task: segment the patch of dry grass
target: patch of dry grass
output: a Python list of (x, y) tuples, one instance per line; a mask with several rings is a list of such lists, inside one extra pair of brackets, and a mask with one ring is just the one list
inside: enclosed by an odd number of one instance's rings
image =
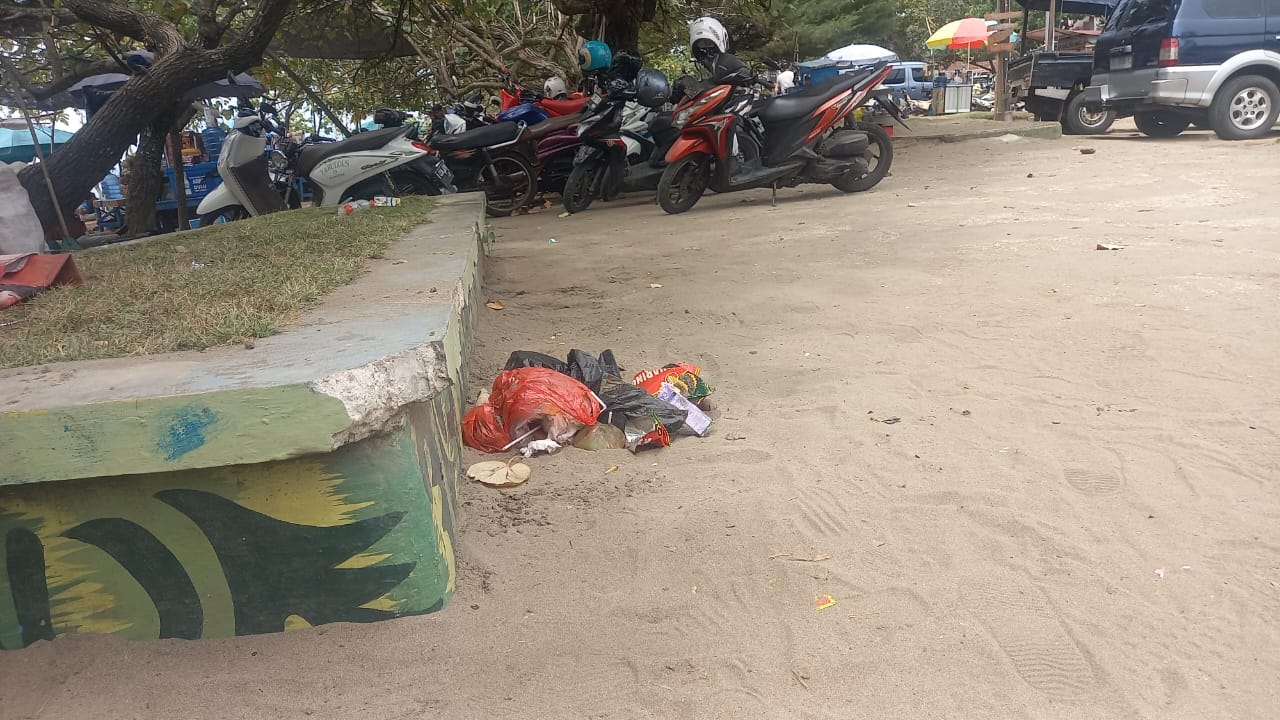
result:
[(105, 358), (207, 348), (277, 334), (323, 296), (357, 278), (370, 258), (380, 257), (387, 246), (425, 218), (431, 205), (427, 198), (405, 198), (399, 207), (369, 209), (341, 218), (333, 208), (308, 208), (147, 239), (132, 244), (79, 253), (74, 258), (87, 283), (83, 286), (52, 289), (0, 314), (0, 323), (21, 322), (0, 328), (0, 368), (53, 362)]

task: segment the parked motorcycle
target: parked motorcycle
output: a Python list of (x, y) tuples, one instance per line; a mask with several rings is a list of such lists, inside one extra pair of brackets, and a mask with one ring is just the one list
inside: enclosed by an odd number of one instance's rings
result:
[(292, 165), (285, 183), (272, 177), (270, 161), (265, 151), (267, 132), (286, 134), (279, 124), (270, 120), (276, 110), (265, 101), (256, 110), (247, 103), (241, 106), (233, 129), (224, 142), (217, 166), (223, 182), (201, 201), (197, 209), (203, 225), (275, 212), (288, 207), (280, 188), (292, 189), (294, 177), (305, 178), (311, 190), (313, 203), (318, 206), (335, 206), (347, 199), (371, 199), (378, 195), (441, 194), (453, 191), (451, 171), (431, 147), (408, 137), (417, 127), (400, 125), (356, 135), (343, 141), (302, 144), (288, 161)]
[(624, 190), (655, 190), (665, 167), (665, 154), (678, 135), (671, 122), (672, 114), (658, 112), (671, 98), (670, 86), (665, 75), (655, 69), (640, 70), (633, 86), (621, 81), (607, 86), (608, 94), (593, 97), (577, 130), (583, 144), (576, 154), (563, 196), (566, 210), (574, 214), (586, 210), (595, 198), (611, 199)]
[[(892, 140), (882, 127), (868, 123), (855, 123), (852, 128), (844, 126), (847, 117), (873, 97), (872, 92), (892, 71), (886, 62), (848, 73), (800, 91), (756, 102), (736, 89), (763, 83), (747, 67), (730, 55), (721, 55), (712, 72), (714, 86), (677, 106), (673, 122), (681, 134), (667, 154), (668, 164), (658, 185), (658, 200), (665, 213), (684, 213), (693, 207), (708, 187), (720, 193), (763, 187), (793, 187), (803, 183), (828, 183), (847, 193), (869, 189), (884, 178), (892, 162)], [(896, 104), (886, 101), (887, 109), (896, 115)]]
[(536, 148), (524, 122), (499, 122), (453, 135), (438, 135), (429, 139), (427, 145), (439, 152), (452, 172), (458, 189), (462, 191), (481, 190), (485, 195), (486, 213), (492, 217), (505, 217), (531, 202), (537, 190)]

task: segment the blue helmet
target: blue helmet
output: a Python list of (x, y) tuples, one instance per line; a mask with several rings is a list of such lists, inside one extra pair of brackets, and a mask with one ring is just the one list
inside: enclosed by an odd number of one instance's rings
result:
[(591, 72), (608, 68), (612, 64), (613, 56), (611, 49), (606, 43), (596, 40), (586, 42), (579, 50), (578, 55), (580, 67), (585, 72)]

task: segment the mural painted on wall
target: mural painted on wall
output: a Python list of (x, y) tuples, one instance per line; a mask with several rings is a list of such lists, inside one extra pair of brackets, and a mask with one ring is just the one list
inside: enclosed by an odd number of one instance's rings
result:
[(461, 394), (451, 387), (429, 402), (408, 407), (404, 427), (327, 454), (258, 465), (0, 487), (0, 648), (13, 649), (70, 632), (113, 633), (132, 638), (198, 638), (265, 633), (337, 621), (364, 622), (439, 610), (454, 590), (456, 570), (453, 553), (454, 512), (461, 459), (457, 433)]

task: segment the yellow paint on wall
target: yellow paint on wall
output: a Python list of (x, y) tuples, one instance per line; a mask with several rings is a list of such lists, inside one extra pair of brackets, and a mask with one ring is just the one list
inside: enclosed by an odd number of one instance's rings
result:
[(441, 555), (446, 561), (448, 573), (446, 592), (451, 593), (455, 590), (456, 580), (456, 563), (451, 540), (444, 526), (443, 513), (443, 500), (440, 485), (433, 484), (431, 488), (433, 523), (436, 529), (438, 546)]
[(304, 460), (294, 460), (269, 465), (269, 477), (263, 477), (263, 466), (231, 466), (216, 472), (215, 477), (229, 481), (234, 490), (230, 498), (244, 507), (280, 520), (296, 524), (327, 527), (349, 524), (355, 520), (354, 513), (375, 503), (371, 502), (348, 503), (346, 494), (339, 492), (344, 477), (328, 472), (322, 463)]
[(399, 603), (385, 595), (368, 602), (360, 606), (361, 608), (389, 612), (395, 613), (399, 608)]
[(94, 574), (89, 566), (73, 562), (69, 558), (81, 550), (90, 547), (75, 540), (55, 536), (41, 538), (45, 546), (46, 578), (50, 589), (51, 623), (56, 628), (88, 633), (115, 633), (129, 628), (134, 624), (110, 614), (118, 608), (119, 598), (102, 583), (87, 579)]
[(338, 569), (359, 569), (369, 567), (377, 564), (391, 557), (391, 553), (382, 553), (362, 552), (335, 566)]
[(287, 631), (299, 630), (312, 627), (310, 623), (299, 615), (291, 614), (286, 617), (284, 623), (284, 630)]

